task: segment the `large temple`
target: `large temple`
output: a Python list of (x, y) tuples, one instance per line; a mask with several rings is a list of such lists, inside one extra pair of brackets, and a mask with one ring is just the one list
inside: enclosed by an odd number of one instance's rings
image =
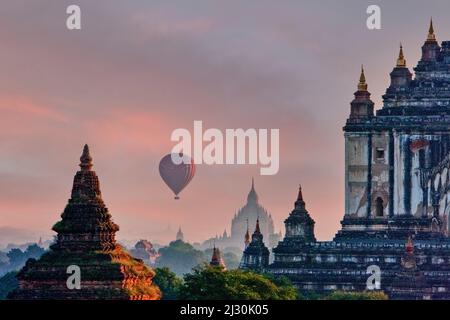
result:
[(243, 248), (243, 238), (249, 226), (252, 230), (255, 226), (258, 219), (261, 233), (268, 242), (270, 246), (274, 246), (281, 238), (281, 233), (275, 233), (274, 223), (271, 214), (260, 204), (259, 197), (255, 189), (254, 179), (252, 182), (250, 190), (247, 196), (247, 203), (235, 213), (231, 223), (231, 233), (229, 236), (225, 230), (222, 236), (206, 240), (203, 245), (210, 247), (213, 241), (222, 247), (232, 247)]
[[(92, 159), (86, 144), (81, 157), (80, 169), (74, 178), (71, 196), (61, 216), (62, 219), (53, 226), (53, 230), (57, 233), (56, 241), (50, 248), (39, 260), (29, 259), (24, 267), (18, 274), (19, 288), (9, 295), (9, 299), (55, 299), (59, 300), (68, 299), (87, 300), (91, 299), (126, 300), (142, 300), (159, 299), (161, 294), (158, 287), (151, 282), (156, 272), (144, 265), (143, 261), (132, 257), (116, 243), (115, 234), (120, 228), (112, 220), (107, 208), (103, 202), (97, 175), (92, 169)], [(71, 276), (76, 276), (75, 271), (79, 270), (79, 285), (71, 286)]]
[(285, 221), (286, 233), (284, 238), (273, 250), (276, 260), (271, 264), (266, 264), (263, 269), (275, 275), (284, 275), (290, 278), (301, 292), (325, 293), (336, 290), (361, 291), (366, 289), (374, 266), (380, 269), (379, 286), (393, 299), (450, 299), (450, 240), (448, 236), (448, 218), (450, 207), (450, 40), (438, 44), (431, 21), (427, 38), (422, 48), (422, 56), (415, 69), (415, 78), (408, 69), (402, 46), (395, 67), (390, 74), (391, 82), (383, 98), (383, 107), (374, 113), (374, 104), (371, 100), (363, 68), (345, 127), (345, 214), (341, 222), (342, 226), (332, 241), (320, 242), (314, 238), (314, 223), (307, 211), (300, 191), (293, 211)]

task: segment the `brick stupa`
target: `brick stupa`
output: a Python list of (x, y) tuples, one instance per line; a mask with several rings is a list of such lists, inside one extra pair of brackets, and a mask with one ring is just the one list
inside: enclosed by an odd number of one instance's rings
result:
[[(11, 293), (9, 299), (79, 299), (144, 300), (159, 299), (161, 294), (158, 287), (151, 282), (155, 272), (143, 264), (142, 260), (133, 258), (116, 243), (115, 234), (120, 228), (112, 220), (109, 212), (102, 199), (98, 177), (92, 169), (92, 159), (86, 144), (81, 157), (80, 170), (75, 174), (71, 198), (61, 216), (62, 219), (53, 226), (53, 230), (57, 233), (56, 241), (44, 255), (38, 260), (30, 259), (18, 274), (19, 288)], [(69, 289), (67, 285), (68, 274), (66, 269), (72, 265), (80, 266), (81, 282), (81, 289)]]

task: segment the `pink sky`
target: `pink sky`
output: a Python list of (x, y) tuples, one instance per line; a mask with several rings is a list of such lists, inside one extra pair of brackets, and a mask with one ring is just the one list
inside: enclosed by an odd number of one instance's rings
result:
[[(69, 196), (72, 182), (84, 142), (90, 144), (95, 169), (99, 175), (104, 199), (120, 229), (119, 238), (169, 241), (180, 224), (188, 241), (200, 241), (229, 229), (232, 216), (244, 203), (253, 175), (261, 202), (272, 213), (277, 230), (284, 230), (283, 221), (292, 209), (299, 182), (303, 187), (303, 193), (310, 213), (316, 222), (316, 234), (319, 239), (332, 239), (343, 215), (344, 191), (344, 143), (342, 130), (356, 86), (361, 63), (365, 64), (369, 89), (378, 109), (398, 51), (398, 44), (402, 40), (409, 68), (416, 64), (427, 30), (429, 17), (433, 15), (438, 40), (450, 39), (450, 22), (446, 17), (450, 4), (443, 1), (379, 1), (382, 9), (382, 30), (369, 31), (365, 26), (367, 2), (358, 0), (336, 1), (178, 1), (85, 1), (16, 0), (0, 6), (0, 56), (0, 227), (14, 227), (51, 237), (50, 227), (58, 220)], [(276, 176), (259, 176), (259, 166), (198, 166), (196, 176), (177, 202), (159, 177), (158, 162), (171, 149), (170, 133), (177, 128), (192, 129), (194, 120), (202, 120), (205, 128), (280, 128), (280, 170)], [(65, 27), (65, 7), (76, 2), (82, 9), (82, 31), (68, 31)], [(170, 224), (172, 232), (165, 232)]]

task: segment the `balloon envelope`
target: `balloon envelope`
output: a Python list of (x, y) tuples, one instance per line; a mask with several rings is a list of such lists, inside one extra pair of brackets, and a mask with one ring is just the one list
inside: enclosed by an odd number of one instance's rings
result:
[[(179, 199), (178, 194), (187, 186), (194, 176), (196, 168), (192, 160), (189, 156), (180, 154), (168, 154), (162, 158), (159, 164), (159, 170), (161, 177), (163, 180), (173, 192), (175, 195), (175, 199)], [(174, 163), (173, 159), (180, 159), (180, 156), (183, 160), (180, 164)]]

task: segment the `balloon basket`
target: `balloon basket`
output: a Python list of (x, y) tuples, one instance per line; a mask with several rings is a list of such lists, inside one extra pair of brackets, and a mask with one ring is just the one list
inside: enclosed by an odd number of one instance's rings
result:
[(174, 198), (175, 200), (179, 200), (180, 199), (179, 196), (175, 196)]

